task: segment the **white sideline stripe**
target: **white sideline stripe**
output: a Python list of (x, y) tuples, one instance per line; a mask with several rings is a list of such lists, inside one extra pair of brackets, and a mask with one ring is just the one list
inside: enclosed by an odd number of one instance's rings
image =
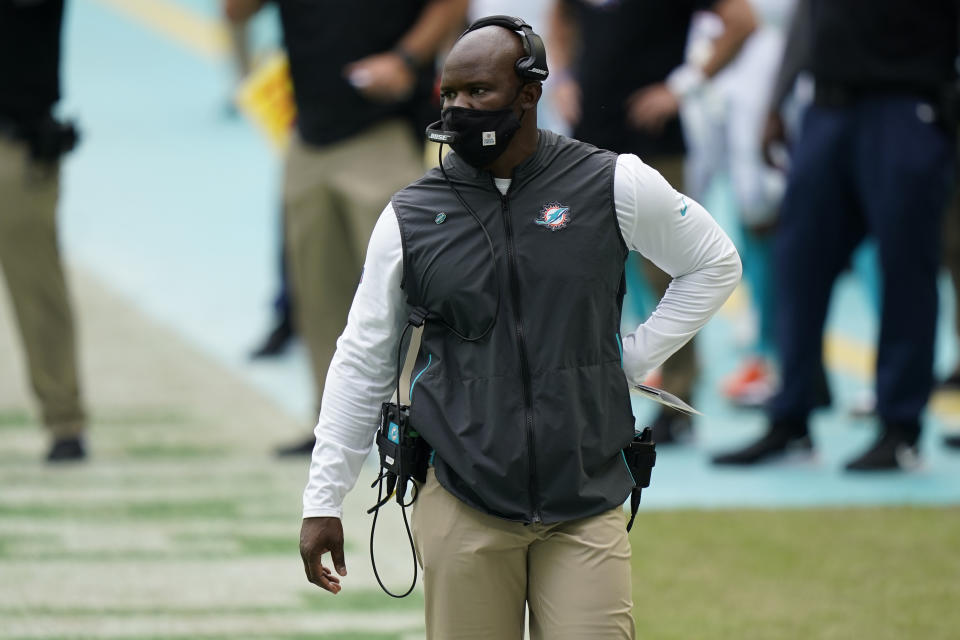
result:
[(117, 638), (156, 637), (160, 635), (173, 638), (194, 638), (201, 634), (227, 634), (272, 636), (302, 633), (333, 634), (347, 632), (415, 632), (423, 628), (423, 614), (419, 612), (383, 614), (366, 611), (348, 613), (326, 614), (322, 613), (294, 614), (232, 615), (228, 617), (192, 615), (180, 620), (164, 614), (125, 617), (47, 616), (43, 619), (9, 619), (4, 621), (4, 634), (20, 638), (77, 637)]

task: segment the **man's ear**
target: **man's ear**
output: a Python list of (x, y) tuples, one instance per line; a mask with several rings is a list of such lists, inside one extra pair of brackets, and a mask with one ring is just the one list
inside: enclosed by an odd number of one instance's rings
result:
[(520, 94), (520, 105), (525, 110), (535, 109), (542, 95), (542, 82), (530, 82), (523, 85)]

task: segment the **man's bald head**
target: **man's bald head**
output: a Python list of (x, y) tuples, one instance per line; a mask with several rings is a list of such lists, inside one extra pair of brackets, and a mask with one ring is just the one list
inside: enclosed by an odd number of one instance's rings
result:
[(501, 26), (491, 25), (466, 33), (454, 44), (445, 61), (444, 73), (455, 68), (459, 71), (474, 68), (479, 71), (501, 74), (516, 76), (515, 65), (517, 60), (526, 55), (520, 35), (515, 32)]

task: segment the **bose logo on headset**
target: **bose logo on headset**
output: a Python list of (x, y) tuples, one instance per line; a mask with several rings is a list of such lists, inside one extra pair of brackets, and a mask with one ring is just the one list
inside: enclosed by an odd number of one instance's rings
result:
[(432, 141), (442, 143), (448, 143), (455, 142), (458, 137), (455, 133), (451, 132), (429, 130), (431, 131), (427, 131), (428, 138)]

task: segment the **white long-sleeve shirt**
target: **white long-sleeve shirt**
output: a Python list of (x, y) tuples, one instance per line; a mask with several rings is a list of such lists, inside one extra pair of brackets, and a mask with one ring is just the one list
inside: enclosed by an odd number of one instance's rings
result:
[[(341, 517), (343, 497), (355, 484), (375, 437), (381, 404), (389, 399), (396, 384), (398, 343), (409, 312), (401, 286), (403, 256), (399, 226), (393, 207), (388, 204), (377, 222), (368, 247), (363, 274), (327, 376), (308, 481), (303, 497), (303, 517), (328, 516)], [(721, 306), (739, 282), (742, 266), (732, 242), (701, 205), (673, 189), (660, 174), (633, 155), (619, 155), (614, 176), (614, 199), (618, 224), (627, 247), (642, 254), (674, 278), (651, 317), (622, 339), (624, 372), (630, 383), (638, 382), (687, 342)], [(499, 179), (496, 186), (505, 193), (511, 181)]]

